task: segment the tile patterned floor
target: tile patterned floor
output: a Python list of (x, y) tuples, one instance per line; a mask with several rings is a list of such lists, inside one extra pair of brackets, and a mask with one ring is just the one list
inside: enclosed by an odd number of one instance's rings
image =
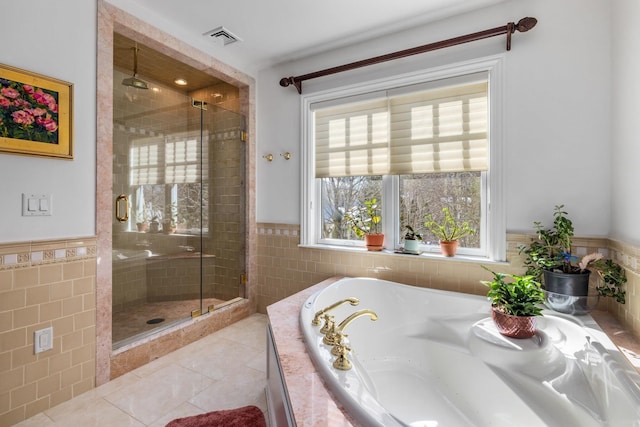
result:
[(176, 418), (217, 410), (253, 405), (259, 407), (268, 419), (265, 393), (266, 377), (266, 332), (267, 316), (260, 314), (255, 314), (247, 318), (107, 383), (22, 422), (16, 426), (25, 427), (79, 426), (96, 426), (164, 427), (167, 423)]

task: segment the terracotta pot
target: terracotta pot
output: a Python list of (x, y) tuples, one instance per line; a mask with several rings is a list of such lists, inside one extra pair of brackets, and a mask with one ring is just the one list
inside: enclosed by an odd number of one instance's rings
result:
[(508, 337), (520, 339), (529, 338), (535, 335), (536, 329), (536, 316), (515, 316), (504, 313), (492, 306), (492, 318), (499, 332)]
[(140, 232), (145, 232), (148, 230), (149, 226), (150, 225), (146, 222), (138, 222), (140, 223), (136, 223), (137, 229)]
[(451, 257), (455, 256), (458, 246), (459, 242), (456, 240), (454, 241), (440, 241), (440, 245), (441, 253), (446, 257)]
[(365, 243), (368, 251), (382, 251), (384, 247), (384, 234), (380, 233), (376, 234), (369, 234), (365, 235)]

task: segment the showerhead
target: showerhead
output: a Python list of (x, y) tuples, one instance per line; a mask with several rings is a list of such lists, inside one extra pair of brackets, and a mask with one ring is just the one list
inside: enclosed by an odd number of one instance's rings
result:
[(148, 86), (146, 82), (142, 80), (137, 78), (134, 73), (133, 77), (123, 79), (122, 84), (126, 86), (133, 87), (139, 89), (148, 89)]
[(133, 75), (132, 77), (123, 79), (122, 84), (126, 86), (133, 87), (139, 89), (148, 89), (148, 86), (146, 82), (136, 77), (137, 73), (137, 56), (138, 50), (137, 45), (131, 49), (134, 51), (134, 60)]

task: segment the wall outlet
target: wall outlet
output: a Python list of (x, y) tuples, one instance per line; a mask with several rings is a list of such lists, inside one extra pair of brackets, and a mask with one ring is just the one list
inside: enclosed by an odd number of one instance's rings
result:
[(34, 353), (37, 354), (49, 350), (53, 349), (53, 331), (52, 327), (41, 329), (42, 330), (35, 331), (34, 336)]

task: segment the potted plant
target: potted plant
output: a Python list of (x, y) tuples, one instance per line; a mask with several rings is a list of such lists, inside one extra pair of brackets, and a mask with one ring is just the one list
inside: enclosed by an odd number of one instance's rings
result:
[(518, 251), (526, 256), (524, 263), (527, 269), (525, 274), (532, 275), (538, 280), (543, 280), (545, 291), (557, 294), (576, 296), (588, 296), (590, 274), (594, 270), (602, 281), (596, 287), (599, 296), (612, 297), (618, 302), (624, 304), (626, 292), (622, 288), (627, 281), (625, 271), (622, 267), (611, 260), (598, 253), (587, 254), (580, 261), (577, 256), (572, 255), (572, 238), (574, 234), (574, 228), (572, 222), (568, 217), (563, 205), (557, 205), (554, 209), (554, 220), (552, 228), (544, 228), (540, 222), (534, 222), (537, 237), (531, 240), (530, 245), (521, 245)]
[(454, 256), (457, 250), (459, 239), (468, 235), (476, 233), (467, 221), (459, 222), (453, 217), (448, 207), (442, 208), (443, 216), (442, 221), (436, 221), (431, 213), (425, 216), (425, 227), (434, 235), (439, 239), (441, 251), (444, 256), (450, 257)]
[(136, 226), (138, 231), (143, 232), (148, 231), (149, 227), (149, 223), (153, 215), (151, 206), (149, 203), (136, 212)]
[(166, 208), (165, 216), (162, 225), (162, 232), (165, 234), (171, 234), (175, 232), (177, 224), (177, 206), (173, 203)]
[(345, 218), (349, 224), (350, 227), (358, 237), (364, 237), (367, 250), (372, 251), (381, 251), (384, 247), (384, 235), (380, 229), (381, 217), (377, 199), (373, 198), (364, 202), (364, 206), (360, 206), (352, 208), (345, 214)]
[(422, 235), (414, 230), (413, 226), (407, 225), (405, 227), (407, 231), (404, 236), (404, 245), (403, 252), (407, 253), (416, 254), (419, 252), (419, 244), (422, 239)]
[(513, 338), (528, 338), (534, 335), (536, 331), (536, 317), (542, 315), (542, 304), (544, 304), (544, 293), (539, 282), (531, 275), (522, 276), (510, 274), (494, 272), (483, 266), (484, 269), (492, 273), (494, 277), (492, 281), (480, 281), (489, 288), (487, 295), (491, 301), (492, 317), (499, 332), (504, 335)]

